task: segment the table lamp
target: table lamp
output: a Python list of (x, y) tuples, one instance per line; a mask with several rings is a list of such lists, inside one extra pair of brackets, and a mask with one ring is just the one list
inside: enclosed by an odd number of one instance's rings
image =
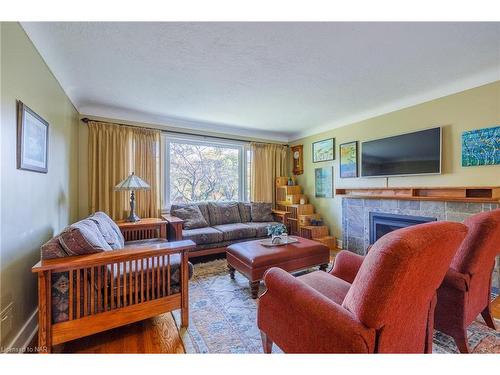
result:
[(114, 191), (131, 191), (130, 196), (130, 214), (126, 221), (129, 222), (136, 222), (140, 220), (140, 217), (137, 216), (135, 212), (135, 190), (147, 190), (151, 189), (150, 185), (137, 176), (132, 172), (128, 177), (115, 186)]

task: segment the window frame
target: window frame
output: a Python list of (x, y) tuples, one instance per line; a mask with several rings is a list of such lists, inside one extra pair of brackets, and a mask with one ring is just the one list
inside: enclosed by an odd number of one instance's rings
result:
[(238, 151), (238, 201), (249, 201), (249, 186), (250, 182), (248, 178), (248, 151), (251, 147), (248, 141), (228, 140), (204, 136), (188, 135), (182, 135), (167, 133), (163, 133), (161, 138), (163, 151), (162, 154), (162, 196), (161, 198), (162, 212), (169, 212), (172, 203), (170, 201), (170, 155), (171, 143), (179, 143), (195, 145), (201, 145), (234, 149)]

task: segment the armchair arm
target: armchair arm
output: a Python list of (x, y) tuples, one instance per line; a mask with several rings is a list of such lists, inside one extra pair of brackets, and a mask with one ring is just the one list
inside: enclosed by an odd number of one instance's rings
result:
[(182, 239), (182, 232), (184, 220), (181, 219), (175, 216), (173, 216), (169, 214), (165, 214), (161, 217), (168, 222), (168, 240), (171, 241), (181, 241)]
[(293, 353), (368, 353), (374, 351), (375, 339), (375, 330), (368, 328), (354, 318), (350, 312), (327, 298), (317, 291), (281, 269), (277, 268), (270, 268), (263, 277), (268, 290), (260, 297), (258, 311), (258, 327), (274, 342), (286, 352)]
[(449, 268), (446, 274), (442, 283), (442, 287), (447, 287), (459, 290), (464, 292), (469, 290), (470, 282), (470, 276), (467, 274), (463, 274), (451, 268)]
[(344, 280), (352, 284), (355, 277), (359, 270), (365, 257), (345, 250), (339, 252), (335, 258), (334, 266), (331, 272), (331, 274)]

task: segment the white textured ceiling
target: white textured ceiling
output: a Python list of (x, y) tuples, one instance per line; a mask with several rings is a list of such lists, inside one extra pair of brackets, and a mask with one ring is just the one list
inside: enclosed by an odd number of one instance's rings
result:
[(80, 113), (133, 121), (141, 121), (281, 140), (289, 140), (346, 124), (500, 79), (500, 23), (110, 23), (28, 23), (21, 24)]

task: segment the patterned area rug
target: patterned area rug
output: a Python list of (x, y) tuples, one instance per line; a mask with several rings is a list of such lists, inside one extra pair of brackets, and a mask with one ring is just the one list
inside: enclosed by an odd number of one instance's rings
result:
[[(194, 265), (194, 276), (190, 281), (190, 322), (188, 330), (180, 329), (180, 333), (187, 353), (262, 353), (260, 334), (256, 324), (257, 300), (253, 300), (250, 296), (248, 280), (237, 272), (235, 280), (231, 280), (228, 274), (225, 260), (216, 260), (209, 262)], [(478, 320), (470, 326), (468, 332), (470, 349), (475, 353), (500, 353), (500, 332), (496, 332), (488, 328), (483, 322)], [(452, 338), (437, 331), (434, 336), (433, 353), (458, 353)], [(180, 315), (176, 310), (173, 315), (179, 327)], [(274, 345), (273, 352), (281, 353), (281, 350)], [(264, 288), (261, 282), (261, 293)]]

